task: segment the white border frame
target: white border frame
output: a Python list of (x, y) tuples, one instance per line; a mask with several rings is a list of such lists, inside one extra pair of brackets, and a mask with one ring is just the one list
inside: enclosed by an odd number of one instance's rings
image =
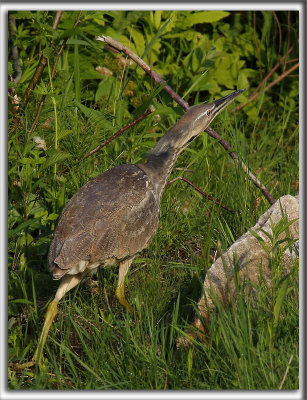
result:
[(1, 258), (0, 278), (1, 302), (0, 313), (1, 317), (0, 334), (1, 332), (0, 385), (0, 399), (54, 399), (58, 398), (73, 399), (158, 399), (164, 398), (169, 399), (240, 399), (253, 399), (257, 400), (276, 399), (303, 399), (304, 374), (306, 374), (305, 363), (305, 355), (303, 342), (305, 320), (303, 311), (305, 306), (304, 289), (304, 267), (303, 263), (305, 252), (304, 239), (305, 205), (305, 167), (304, 163), (305, 137), (306, 132), (304, 120), (306, 109), (306, 94), (304, 77), (305, 67), (305, 58), (306, 36), (305, 28), (306, 18), (306, 4), (302, 2), (290, 2), (283, 3), (268, 2), (230, 3), (226, 2), (206, 4), (194, 2), (190, 3), (132, 3), (91, 3), (85, 4), (76, 2), (72, 4), (68, 3), (1, 3), (0, 7), (1, 13), (1, 60), (5, 60), (0, 67), (1, 97), (1, 148), (3, 153), (1, 159), (1, 188), (7, 187), (7, 104), (7, 11), (12, 10), (55, 10), (62, 9), (66, 11), (73, 10), (180, 10), (225, 10), (229, 11), (242, 10), (299, 10), (299, 47), (300, 53), (299, 57), (300, 67), (299, 73), (300, 85), (299, 105), (300, 111), (300, 196), (300, 329), (300, 366), (299, 391), (204, 391), (199, 390), (191, 391), (184, 390), (179, 391), (76, 391), (48, 390), (44, 391), (24, 390), (17, 391), (7, 390), (7, 360), (6, 356), (7, 352), (7, 242), (7, 226), (4, 222), (7, 218), (7, 191), (2, 190), (1, 207), (1, 246), (0, 250)]

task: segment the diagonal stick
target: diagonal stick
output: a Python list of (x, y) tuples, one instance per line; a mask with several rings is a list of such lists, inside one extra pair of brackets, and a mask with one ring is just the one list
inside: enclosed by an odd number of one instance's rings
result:
[[(145, 62), (130, 49), (125, 46), (111, 37), (102, 35), (103, 36), (96, 36), (96, 40), (101, 41), (105, 43), (112, 48), (121, 52), (127, 55), (137, 63), (156, 83), (160, 85), (165, 83), (161, 76), (153, 71)], [(268, 190), (249, 170), (245, 163), (242, 160), (241, 165), (250, 180), (254, 183), (256, 187), (260, 188), (262, 192), (268, 201), (271, 205), (276, 202), (270, 194)], [(220, 143), (224, 148), (229, 153), (230, 157), (234, 159), (236, 164), (238, 164), (238, 155), (233, 151), (229, 151), (231, 148), (230, 144), (226, 141), (215, 131), (211, 127), (207, 127), (205, 131), (212, 137)], [(166, 84), (163, 89), (170, 95), (173, 100), (174, 100), (186, 111), (190, 108), (189, 104), (180, 97), (170, 86)]]

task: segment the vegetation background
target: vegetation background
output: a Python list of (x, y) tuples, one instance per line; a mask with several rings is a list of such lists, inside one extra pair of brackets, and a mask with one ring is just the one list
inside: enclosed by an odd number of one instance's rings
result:
[[(234, 105), (220, 115), (212, 125), (228, 142), (276, 199), (285, 194), (297, 194), (299, 170), (298, 149), (298, 11), (101, 11), (66, 11), (61, 14), (51, 11), (11, 11), (9, 15), (8, 103), (8, 207), (8, 291), (8, 362), (21, 362), (31, 358), (40, 333), (47, 304), (54, 295), (58, 282), (53, 282), (47, 266), (47, 254), (57, 220), (65, 204), (82, 185), (98, 174), (118, 164), (140, 162), (155, 143), (183, 113), (182, 109), (136, 65), (121, 54), (115, 53), (95, 40), (96, 35), (108, 35), (123, 43), (144, 59), (181, 96), (191, 105), (217, 98), (237, 88), (247, 88)], [(184, 176), (210, 195), (238, 212), (230, 213), (212, 203), (181, 181), (171, 184), (166, 190), (162, 201), (160, 227), (151, 245), (136, 258), (127, 279), (127, 295), (136, 312), (130, 317), (113, 297), (117, 280), (117, 266), (102, 270), (97, 279), (84, 282), (63, 299), (58, 316), (47, 341), (43, 372), (29, 370), (18, 373), (9, 367), (9, 389), (298, 389), (298, 264), (293, 265), (286, 292), (279, 296), (260, 286), (257, 305), (243, 295), (243, 284), (236, 301), (226, 307), (217, 303), (212, 315), (209, 342), (194, 342), (190, 348), (176, 349), (176, 340), (193, 320), (203, 281), (217, 248), (225, 249), (251, 226), (269, 206), (268, 202), (218, 143), (205, 133), (179, 158), (172, 177)], [(155, 111), (93, 155), (85, 158), (89, 152), (143, 113), (151, 105)], [(279, 302), (277, 325), (273, 318), (277, 297)], [(279, 266), (277, 257), (272, 265)]]

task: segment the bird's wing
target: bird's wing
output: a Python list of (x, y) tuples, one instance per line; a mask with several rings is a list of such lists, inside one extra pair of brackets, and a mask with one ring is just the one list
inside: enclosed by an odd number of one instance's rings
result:
[(150, 242), (158, 224), (159, 206), (154, 195), (153, 188), (146, 174), (135, 165), (122, 165), (109, 170), (93, 179), (83, 186), (72, 198), (62, 212), (49, 252), (49, 264), (51, 269), (58, 268), (67, 271), (82, 260), (89, 260), (93, 262), (103, 262), (108, 259), (120, 260), (132, 256), (146, 247)]

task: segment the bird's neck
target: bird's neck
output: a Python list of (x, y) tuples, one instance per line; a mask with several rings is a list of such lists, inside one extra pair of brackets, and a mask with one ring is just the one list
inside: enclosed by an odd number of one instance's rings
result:
[(145, 164), (141, 164), (140, 167), (146, 172), (155, 188), (157, 194), (160, 198), (166, 185), (175, 163), (178, 157), (181, 153), (197, 135), (193, 136), (187, 134), (192, 128), (191, 121), (195, 121), (193, 110), (187, 112), (179, 121), (166, 132), (164, 136), (160, 139), (149, 153)]
[(160, 199), (168, 180), (171, 173), (175, 163), (180, 153), (178, 150), (171, 147), (170, 147), (164, 151), (158, 154), (154, 154), (153, 152), (150, 152), (147, 159), (147, 162), (138, 166), (148, 175), (148, 176), (152, 183), (155, 188), (156, 194)]

